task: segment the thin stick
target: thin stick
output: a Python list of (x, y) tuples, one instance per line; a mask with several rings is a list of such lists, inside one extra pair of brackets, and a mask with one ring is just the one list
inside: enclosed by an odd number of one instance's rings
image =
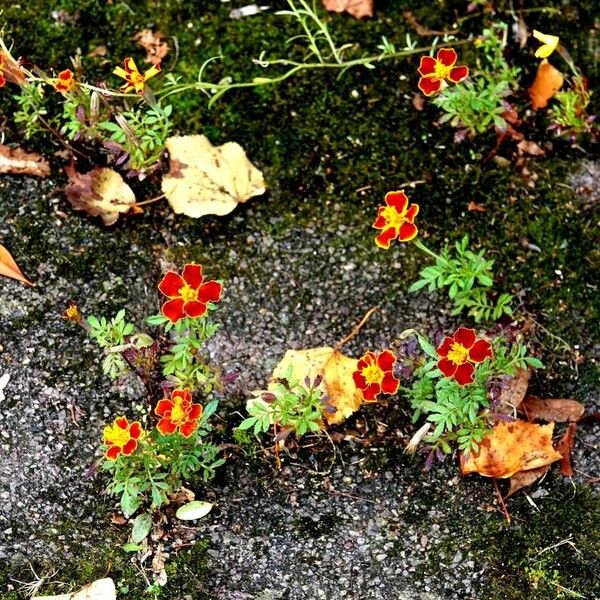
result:
[(495, 488), (497, 494), (502, 508), (505, 516), (509, 525), (511, 522), (511, 518), (497, 483), (497, 480), (494, 476), (493, 480)]
[(355, 336), (370, 317), (379, 307), (375, 306), (368, 310), (360, 322), (354, 328), (349, 335), (339, 342), (338, 342), (334, 348), (334, 352), (338, 350)]
[(167, 196), (163, 193), (155, 197), (144, 200), (140, 202), (135, 203), (134, 207), (135, 206), (142, 206), (150, 204), (159, 201)]

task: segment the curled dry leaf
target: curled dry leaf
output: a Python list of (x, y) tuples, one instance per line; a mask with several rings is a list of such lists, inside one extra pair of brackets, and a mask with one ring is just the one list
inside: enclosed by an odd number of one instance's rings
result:
[(150, 29), (145, 29), (136, 33), (133, 38), (139, 45), (143, 47), (147, 54), (146, 58), (146, 62), (156, 65), (161, 63), (162, 59), (167, 55), (169, 49), (166, 36), (161, 32), (154, 32)]
[(515, 377), (509, 380), (507, 388), (501, 390), (498, 405), (499, 403), (498, 411), (507, 414), (513, 414), (515, 409), (519, 407), (525, 396), (528, 388), (530, 378), (532, 373), (531, 369), (526, 369), (518, 371)]
[(523, 488), (533, 484), (534, 483), (546, 474), (550, 467), (549, 465), (515, 473), (510, 479), (510, 486), (509, 491), (506, 497), (507, 498)]
[(540, 62), (536, 76), (532, 85), (528, 90), (532, 103), (532, 108), (535, 110), (546, 107), (548, 102), (562, 86), (564, 82), (564, 78), (562, 74), (545, 59)]
[(503, 422), (498, 423), (485, 437), (480, 444), (479, 452), (470, 454), (468, 458), (461, 456), (461, 470), (462, 474), (477, 473), (483, 476), (499, 478), (508, 478), (520, 471), (535, 469), (548, 465), (562, 458), (560, 453), (555, 450), (552, 444), (552, 435), (554, 428), (554, 423), (543, 425), (534, 424), (521, 420), (509, 423)]
[(583, 415), (585, 411), (584, 405), (574, 400), (568, 399), (542, 399), (532, 396), (527, 396), (519, 407), (519, 411), (525, 415), (530, 420), (541, 420), (557, 422), (574, 422), (579, 420)]
[(32, 175), (42, 177), (47, 177), (50, 173), (50, 167), (47, 161), (39, 154), (26, 152), (19, 148), (12, 148), (6, 145), (0, 144), (0, 174), (17, 174)]
[(116, 589), (112, 578), (105, 578), (96, 581), (84, 587), (77, 592), (50, 596), (34, 596), (31, 600), (116, 600)]
[(284, 378), (289, 366), (291, 365), (294, 378), (302, 380), (308, 376), (312, 382), (320, 374), (323, 378), (320, 388), (329, 396), (329, 404), (338, 409), (333, 413), (325, 413), (325, 419), (329, 425), (339, 424), (360, 408), (363, 401), (362, 393), (355, 386), (352, 374), (357, 368), (357, 360), (346, 356), (331, 347), (321, 347), (304, 350), (288, 350), (273, 372), (272, 379)]
[(323, 0), (323, 5), (326, 10), (337, 13), (348, 12), (349, 14), (357, 19), (373, 16), (373, 10), (374, 0)]
[(93, 216), (100, 216), (105, 225), (112, 225), (118, 220), (119, 214), (128, 212), (136, 201), (134, 193), (117, 172), (108, 168), (96, 168), (84, 174), (77, 172), (72, 164), (65, 167), (65, 171), (69, 178), (70, 182), (65, 190), (68, 199), (75, 210), (81, 210)]
[(481, 204), (474, 201), (470, 201), (467, 206), (467, 210), (473, 212), (479, 212), (483, 213), (487, 210), (484, 204)]
[(560, 465), (560, 470), (562, 475), (570, 477), (573, 476), (573, 470), (571, 464), (571, 456), (575, 441), (575, 435), (577, 427), (577, 423), (572, 421), (563, 436), (559, 441), (557, 445), (557, 449), (561, 453), (562, 457)]
[(3, 276), (15, 279), (27, 285), (33, 286), (34, 284), (25, 277), (7, 249), (0, 243), (0, 276)]
[(223, 215), (230, 213), (237, 205), (265, 192), (265, 183), (262, 173), (250, 162), (241, 146), (234, 142), (229, 142), (215, 148), (204, 135), (192, 135), (188, 136), (175, 136), (167, 139), (166, 146), (170, 156), (170, 172), (163, 178), (162, 189), (174, 211), (194, 218), (198, 218), (208, 214)]
[(544, 149), (540, 147), (537, 143), (527, 140), (523, 139), (517, 144), (517, 148), (520, 155), (525, 154), (532, 156), (541, 156), (545, 155)]

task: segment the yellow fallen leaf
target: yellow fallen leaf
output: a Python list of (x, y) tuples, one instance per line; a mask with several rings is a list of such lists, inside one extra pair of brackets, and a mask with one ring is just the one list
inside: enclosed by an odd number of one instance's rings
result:
[(109, 168), (96, 168), (84, 174), (77, 172), (72, 164), (64, 167), (71, 183), (64, 189), (67, 197), (75, 210), (81, 210), (93, 216), (100, 216), (105, 225), (112, 225), (117, 221), (119, 214), (128, 212), (136, 201), (134, 193), (117, 172)]
[[(272, 379), (285, 378), (287, 371), (291, 364), (293, 377), (302, 380), (308, 376), (312, 381), (320, 374), (323, 378), (320, 388), (329, 396), (329, 404), (338, 409), (333, 413), (325, 413), (324, 417), (329, 425), (341, 423), (353, 413), (358, 410), (363, 402), (362, 392), (356, 388), (352, 376), (357, 367), (357, 360), (347, 357), (330, 347), (322, 347), (303, 350), (288, 350), (273, 372)], [(272, 384), (268, 387), (272, 389)]]
[(0, 243), (0, 276), (3, 276), (15, 279), (32, 287), (34, 284), (27, 279), (25, 277), (7, 249)]
[(540, 425), (520, 420), (508, 423), (500, 422), (488, 433), (480, 444), (479, 452), (470, 454), (468, 458), (461, 456), (461, 470), (462, 474), (477, 473), (483, 476), (499, 478), (508, 478), (518, 472), (534, 469), (550, 464), (562, 458), (561, 454), (555, 450), (552, 444), (552, 437), (554, 426), (554, 422), (544, 425)]
[(210, 214), (222, 216), (232, 212), (237, 205), (265, 192), (265, 183), (262, 173), (250, 162), (241, 146), (234, 142), (228, 142), (220, 146), (213, 146), (204, 135), (191, 135), (187, 136), (174, 136), (167, 139), (165, 144), (170, 156), (170, 172), (163, 177), (162, 189), (174, 211), (195, 218)]
[(32, 600), (116, 600), (116, 589), (112, 578), (105, 578), (96, 581), (86, 586), (77, 592), (50, 596), (34, 596)]

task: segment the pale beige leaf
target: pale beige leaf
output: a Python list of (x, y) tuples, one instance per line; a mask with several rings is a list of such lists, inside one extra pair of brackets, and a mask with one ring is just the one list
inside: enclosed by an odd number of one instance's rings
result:
[(19, 148), (12, 148), (6, 145), (0, 144), (0, 174), (18, 174), (33, 175), (41, 177), (47, 177), (50, 173), (50, 167), (48, 162), (39, 154), (26, 152)]
[(32, 287), (34, 284), (27, 279), (25, 277), (7, 249), (0, 243), (0, 276), (3, 276), (15, 279)]
[(265, 182), (262, 174), (248, 159), (242, 147), (234, 142), (228, 142), (220, 146), (213, 146), (204, 135), (192, 135), (188, 136), (175, 136), (167, 139), (166, 146), (170, 156), (170, 172), (163, 177), (162, 189), (174, 211), (195, 218), (210, 214), (222, 216), (232, 212), (237, 205), (265, 192)]
[(36, 596), (31, 600), (116, 600), (116, 591), (114, 583), (111, 578), (105, 578), (96, 581), (73, 593), (48, 596)]
[(105, 225), (112, 225), (117, 221), (119, 214), (128, 212), (136, 202), (134, 193), (117, 172), (109, 168), (96, 168), (84, 174), (77, 172), (72, 164), (64, 168), (71, 183), (64, 189), (67, 197), (75, 210), (81, 210), (93, 216), (100, 216)]
[[(357, 360), (347, 357), (330, 347), (322, 347), (303, 350), (288, 350), (273, 372), (272, 379), (284, 378), (289, 366), (291, 365), (294, 378), (302, 380), (307, 376), (312, 381), (320, 374), (323, 378), (320, 388), (329, 396), (329, 404), (337, 409), (334, 413), (324, 413), (325, 418), (328, 424), (337, 424), (345, 420), (360, 407), (363, 401), (362, 392), (356, 388), (352, 376), (357, 367)], [(272, 389), (272, 384), (268, 387)]]

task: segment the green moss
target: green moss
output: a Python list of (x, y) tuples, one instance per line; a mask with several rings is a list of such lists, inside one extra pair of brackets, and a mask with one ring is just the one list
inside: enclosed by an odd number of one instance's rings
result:
[[(121, 550), (122, 540), (114, 538), (114, 543), (101, 548), (97, 547), (81, 554), (66, 567), (56, 571), (52, 577), (53, 581), (68, 582), (70, 589), (75, 590), (100, 578), (111, 577), (114, 581), (119, 597), (154, 600), (172, 600), (183, 598), (187, 593), (196, 600), (208, 600), (205, 586), (206, 564), (206, 543), (202, 542), (173, 554), (165, 566), (168, 581), (164, 587), (153, 585), (148, 587), (138, 568), (128, 560), (129, 556)], [(31, 572), (26, 568), (17, 574), (0, 569), (0, 600), (23, 600), (24, 596), (16, 591), (1, 595), (1, 590), (8, 589), (9, 581), (16, 579), (26, 582), (32, 578)], [(65, 593), (64, 586), (56, 585), (51, 583), (41, 589), (46, 595)], [(36, 565), (38, 573), (44, 573), (44, 565)], [(49, 564), (54, 569), (59, 565)]]
[[(480, 539), (479, 547), (487, 558), (490, 575), (488, 591), (490, 600), (509, 598), (516, 600), (549, 600), (562, 597), (577, 597), (566, 592), (563, 587), (587, 598), (599, 597), (600, 591), (600, 577), (597, 568), (600, 551), (600, 498), (584, 486), (575, 487), (554, 481), (550, 488), (550, 495), (539, 503), (541, 511), (532, 511), (526, 507), (526, 499), (517, 496), (511, 503), (515, 522), (501, 531)], [(526, 512), (527, 518), (519, 519), (521, 512)]]

